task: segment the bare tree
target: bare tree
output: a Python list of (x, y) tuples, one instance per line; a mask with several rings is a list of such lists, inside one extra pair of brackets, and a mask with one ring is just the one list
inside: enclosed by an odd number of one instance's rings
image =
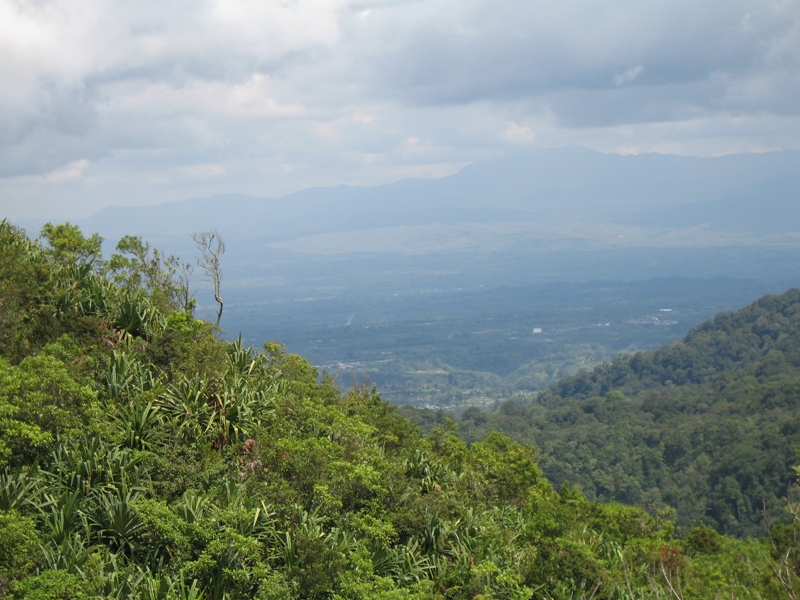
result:
[(215, 230), (210, 230), (192, 234), (192, 238), (200, 251), (201, 255), (197, 260), (198, 266), (204, 270), (208, 278), (212, 283), (214, 287), (214, 293), (215, 299), (218, 304), (217, 320), (216, 324), (219, 326), (223, 309), (223, 301), (220, 295), (221, 272), (220, 265), (220, 259), (225, 251), (225, 245), (219, 233)]
[(181, 298), (183, 303), (184, 311), (194, 314), (194, 306), (195, 302), (190, 290), (190, 279), (194, 269), (191, 263), (185, 263), (181, 261), (178, 263), (176, 276), (178, 283)]

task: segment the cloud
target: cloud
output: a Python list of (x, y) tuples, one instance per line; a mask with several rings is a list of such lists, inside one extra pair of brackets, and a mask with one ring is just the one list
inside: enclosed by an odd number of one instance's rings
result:
[[(35, 199), (25, 204), (35, 211), (37, 195), (52, 197), (61, 173), (77, 173), (75, 164), (91, 163), (93, 187), (82, 188), (85, 194), (120, 202), (151, 202), (219, 191), (277, 194), (311, 185), (381, 181), (400, 173), (441, 173), (458, 165), (501, 153), (510, 144), (559, 145), (579, 142), (599, 149), (668, 147), (677, 152), (721, 153), (731, 148), (797, 147), (800, 87), (800, 4), (786, 0), (669, 0), (574, 3), (553, 0), (507, 3), (470, 0), (305, 0), (266, 2), (254, 0), (166, 0), (157, 4), (103, 0), (0, 0), (0, 192)], [(75, 191), (84, 179), (82, 172), (71, 181)]]
[(67, 182), (74, 181), (82, 178), (85, 171), (90, 166), (90, 162), (87, 160), (80, 160), (72, 163), (61, 169), (54, 171), (47, 175), (44, 179), (47, 183), (54, 184), (61, 184)]
[(613, 84), (618, 87), (631, 82), (640, 76), (644, 71), (644, 65), (638, 65), (628, 69), (621, 73), (616, 73), (613, 78)]
[(194, 178), (201, 178), (216, 177), (224, 175), (227, 173), (227, 169), (221, 164), (196, 164), (178, 168), (177, 170), (183, 175)]
[[(698, 96), (689, 100), (700, 109), (718, 109), (728, 101), (724, 88), (710, 95), (707, 83), (722, 72), (734, 83), (749, 80), (755, 72), (771, 81), (798, 81), (800, 75), (787, 73), (796, 65), (798, 9), (796, 4), (740, 1), (695, 3), (658, 1), (647, 3), (624, 1), (584, 4), (546, 2), (502, 4), (469, 1), (456, 5), (435, 4), (442, 10), (419, 23), (400, 14), (408, 5), (385, 11), (383, 28), (397, 23), (398, 33), (387, 36), (392, 42), (374, 50), (373, 75), (381, 81), (375, 91), (420, 104), (454, 104), (478, 101), (512, 101), (580, 91), (588, 111), (596, 94), (634, 80), (649, 93), (649, 97), (638, 96), (638, 101), (659, 102), (664, 89), (682, 89)], [(789, 95), (783, 94), (767, 103), (755, 100), (751, 106), (738, 106), (753, 111), (776, 110)], [(621, 104), (618, 111), (623, 115), (628, 106)], [(558, 113), (558, 105), (549, 106)]]
[(510, 122), (504, 134), (504, 138), (511, 142), (526, 143), (534, 141), (536, 136), (532, 128), (514, 122)]

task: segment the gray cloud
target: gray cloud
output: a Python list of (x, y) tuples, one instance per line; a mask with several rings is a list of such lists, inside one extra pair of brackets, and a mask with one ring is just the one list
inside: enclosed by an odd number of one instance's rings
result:
[(91, 0), (20, 2), (0, 0), (0, 198), (6, 214), (32, 214), (45, 208), (44, 197), (69, 211), (93, 210), (104, 202), (145, 203), (225, 191), (278, 194), (310, 185), (381, 182), (402, 176), (443, 174), (473, 160), (501, 153), (509, 144), (556, 145), (577, 143), (608, 151), (663, 151), (710, 154), (797, 146), (800, 85), (800, 4), (770, 0), (667, 0), (585, 3), (544, 0), (532, 2), (489, 2), (485, 0), (306, 0), (267, 3), (255, 0), (175, 0), (154, 4)]
[[(702, 84), (725, 74), (733, 85), (745, 83), (755, 73), (770, 80), (783, 81), (796, 64), (798, 47), (798, 11), (794, 5), (764, 2), (621, 2), (609, 3), (538, 3), (492, 4), (468, 2), (452, 9), (453, 20), (417, 23), (399, 18), (398, 10), (386, 11), (383, 20), (407, 26), (395, 35), (395, 43), (376, 49), (373, 65), (378, 91), (419, 103), (458, 103), (490, 99), (516, 99), (566, 90), (594, 91), (608, 89), (621, 82), (651, 89), (658, 97), (666, 85)], [(702, 105), (713, 105), (726, 101), (725, 95), (705, 96)], [(640, 70), (635, 80), (621, 81), (619, 76), (634, 69)], [(797, 81), (800, 77), (796, 72), (788, 80)], [(764, 110), (763, 103), (756, 101), (758, 110)]]

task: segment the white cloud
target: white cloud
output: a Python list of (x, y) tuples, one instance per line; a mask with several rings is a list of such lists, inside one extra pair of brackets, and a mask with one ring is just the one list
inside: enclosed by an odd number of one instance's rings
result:
[(529, 143), (534, 141), (536, 137), (533, 129), (515, 122), (510, 122), (503, 135), (505, 139), (513, 143)]
[(616, 86), (621, 86), (631, 82), (640, 76), (644, 71), (644, 65), (638, 65), (628, 69), (621, 73), (616, 73), (613, 78), (613, 84)]
[(291, 118), (306, 115), (308, 111), (303, 106), (296, 103), (282, 103), (275, 95), (281, 91), (269, 76), (254, 72), (241, 82), (231, 82), (197, 79), (182, 85), (166, 82), (133, 81), (110, 85), (104, 89), (113, 94), (102, 108), (107, 113), (153, 116), (167, 116), (181, 114), (201, 114), (208, 117), (221, 116), (236, 118)]
[(59, 184), (77, 180), (82, 178), (86, 169), (90, 166), (90, 162), (87, 160), (80, 160), (72, 163), (61, 169), (55, 170), (44, 177), (45, 182), (52, 184)]

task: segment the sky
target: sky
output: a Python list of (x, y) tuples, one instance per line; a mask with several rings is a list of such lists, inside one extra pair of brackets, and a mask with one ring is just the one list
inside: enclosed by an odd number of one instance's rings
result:
[(443, 177), (476, 160), (497, 157), (520, 147), (555, 147), (574, 143), (605, 152), (633, 153), (656, 152), (706, 156), (800, 148), (800, 0), (137, 0), (0, 0), (0, 218), (82, 218), (110, 205), (146, 205), (229, 192), (275, 196), (310, 187), (342, 184), (373, 185), (410, 177)]

